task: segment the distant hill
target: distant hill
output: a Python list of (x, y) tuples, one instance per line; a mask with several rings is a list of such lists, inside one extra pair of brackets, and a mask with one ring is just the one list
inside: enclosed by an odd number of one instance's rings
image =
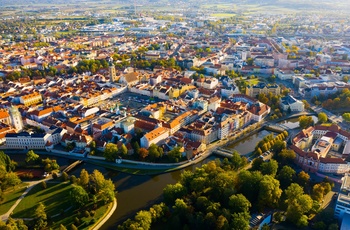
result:
[[(340, 0), (239, 0), (241, 1), (233, 0), (215, 0), (217, 1), (209, 0), (177, 0), (178, 5), (180, 2), (200, 5), (211, 4), (209, 5), (218, 4), (226, 4), (230, 3), (238, 5), (256, 5), (269, 6), (267, 5), (286, 7), (293, 9), (310, 9), (315, 8), (322, 9), (339, 9), (343, 10), (350, 9), (350, 1)], [(92, 3), (93, 5), (98, 4), (121, 4), (125, 5), (129, 4), (132, 5), (134, 1), (132, 0), (128, 1), (124, 0), (14, 0), (0, 0), (1, 2), (0, 8), (3, 7), (23, 5), (29, 6), (34, 5), (44, 5), (48, 6), (53, 5), (68, 5), (72, 4), (76, 5), (86, 3), (84, 4)], [(165, 4), (173, 4), (175, 0), (136, 0), (137, 4), (141, 4), (143, 5), (148, 3), (154, 6), (158, 4), (160, 5)]]

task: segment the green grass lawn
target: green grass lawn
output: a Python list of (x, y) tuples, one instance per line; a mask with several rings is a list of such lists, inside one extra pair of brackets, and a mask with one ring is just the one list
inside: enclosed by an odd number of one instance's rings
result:
[(5, 190), (4, 193), (4, 199), (0, 204), (0, 215), (5, 214), (13, 205), (23, 193), (26, 189), (27, 183), (23, 183), (19, 185), (13, 190), (12, 188)]
[(72, 185), (68, 184), (61, 183), (55, 184), (57, 183), (47, 183), (47, 188), (43, 189), (40, 184), (36, 185), (26, 196), (19, 204), (14, 211), (13, 218), (34, 218), (34, 212), (39, 202), (42, 202), (45, 206), (47, 215), (50, 216), (57, 214), (59, 214), (62, 209), (64, 210), (68, 208), (72, 205), (69, 197), (69, 193), (72, 189)]
[[(34, 218), (34, 213), (38, 203), (41, 202), (45, 205), (47, 215), (53, 217), (52, 218), (52, 222), (49, 226), (53, 229), (58, 229), (61, 224), (69, 228), (73, 223), (80, 229), (89, 229), (90, 226), (98, 221), (106, 212), (111, 204), (102, 205), (99, 201), (98, 207), (95, 211), (94, 216), (83, 217), (86, 209), (89, 213), (92, 209), (93, 204), (91, 203), (85, 207), (79, 210), (73, 205), (71, 199), (69, 198), (69, 194), (74, 185), (67, 183), (47, 183), (47, 188), (42, 190), (41, 184), (36, 185), (26, 196), (19, 204), (14, 211), (13, 218)], [(74, 221), (76, 217), (80, 219), (80, 224), (75, 224)], [(62, 213), (63, 209), (65, 211)], [(54, 217), (51, 216), (57, 215)]]
[(261, 81), (257, 78), (253, 78), (255, 79), (247, 79), (247, 83), (250, 85), (255, 85), (259, 83)]
[[(61, 224), (65, 226), (68, 230), (73, 223), (80, 229), (88, 229), (101, 218), (102, 218), (107, 211), (108, 211), (109, 207), (112, 203), (105, 205), (101, 206), (95, 210), (95, 214), (94, 216), (84, 217), (84, 213), (82, 213), (83, 211), (80, 213), (73, 209), (71, 209), (64, 213), (64, 217), (60, 215), (52, 219), (53, 223), (51, 224), (52, 229), (58, 229)], [(80, 219), (81, 221), (80, 225), (75, 224), (74, 221), (76, 217)], [(90, 208), (86, 208), (86, 210), (90, 210)]]

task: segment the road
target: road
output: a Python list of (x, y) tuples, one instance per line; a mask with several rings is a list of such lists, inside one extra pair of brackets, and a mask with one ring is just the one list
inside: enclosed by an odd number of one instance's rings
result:
[(326, 114), (329, 120), (333, 123), (335, 123), (339, 125), (341, 129), (348, 130), (350, 128), (349, 124), (345, 122), (341, 116), (338, 116), (323, 108), (319, 106), (314, 105), (310, 107), (310, 108), (317, 113), (321, 113), (322, 112)]

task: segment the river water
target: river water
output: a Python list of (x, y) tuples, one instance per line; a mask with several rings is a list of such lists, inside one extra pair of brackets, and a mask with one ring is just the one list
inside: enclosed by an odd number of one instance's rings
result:
[[(289, 119), (281, 122), (279, 124), (283, 125), (289, 128), (290, 129), (300, 128), (299, 127), (299, 121), (298, 119), (300, 118), (291, 118), (293, 119)], [(315, 124), (318, 122), (318, 117), (314, 116), (311, 116)]]
[(272, 133), (272, 134), (276, 134), (275, 133), (265, 130), (261, 130), (261, 131), (250, 136), (245, 138), (239, 142), (238, 143), (230, 144), (224, 147), (225, 149), (232, 150), (232, 151), (235, 150), (241, 155), (247, 155), (254, 151), (256, 144), (257, 143), (263, 139), (266, 136)]

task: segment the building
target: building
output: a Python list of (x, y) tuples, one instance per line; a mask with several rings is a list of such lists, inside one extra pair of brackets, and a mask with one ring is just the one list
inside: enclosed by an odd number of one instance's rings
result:
[(339, 194), (337, 198), (335, 209), (334, 216), (342, 222), (345, 216), (350, 214), (350, 178), (349, 174), (345, 174), (343, 178), (342, 179), (342, 183)]
[(169, 129), (164, 127), (157, 127), (157, 128), (147, 133), (141, 138), (140, 143), (142, 148), (150, 148), (148, 147), (152, 144), (157, 144), (169, 137)]
[(335, 125), (330, 126), (322, 126), (310, 127), (301, 131), (293, 138), (292, 143), (290, 147), (296, 154), (296, 162), (303, 170), (307, 172), (311, 172), (332, 173), (341, 174), (349, 172), (350, 168), (350, 164), (342, 158), (338, 157), (329, 156), (329, 151), (339, 151), (341, 147), (347, 144), (349, 133), (341, 129)]
[(111, 62), (110, 61), (109, 68), (109, 72), (110, 82), (112, 83), (116, 81), (116, 72), (115, 65)]
[(23, 133), (7, 133), (5, 137), (6, 139), (6, 148), (9, 149), (46, 149), (47, 145), (52, 143), (52, 138), (51, 134), (46, 133), (42, 134), (38, 134), (38, 133), (34, 134), (30, 134), (26, 132), (21, 132)]
[(23, 129), (23, 122), (21, 114), (18, 109), (17, 107), (13, 106), (9, 109), (10, 120), (11, 118), (11, 124), (15, 129), (17, 133)]
[(252, 86), (250, 86), (248, 85), (246, 89), (246, 95), (250, 96), (255, 98), (255, 97), (260, 94), (264, 94), (266, 95), (270, 93), (271, 93), (274, 95), (279, 95), (280, 93), (280, 88), (277, 84), (269, 85), (265, 83), (261, 82), (256, 85)]
[(26, 106), (29, 106), (38, 104), (42, 102), (43, 101), (42, 98), (41, 94), (38, 92), (32, 92), (34, 93), (27, 94), (20, 97), (20, 103)]
[(288, 96), (281, 98), (280, 105), (281, 109), (284, 111), (288, 111), (290, 109), (291, 112), (303, 112), (304, 110), (304, 103), (301, 101), (294, 98), (293, 96), (289, 95)]

